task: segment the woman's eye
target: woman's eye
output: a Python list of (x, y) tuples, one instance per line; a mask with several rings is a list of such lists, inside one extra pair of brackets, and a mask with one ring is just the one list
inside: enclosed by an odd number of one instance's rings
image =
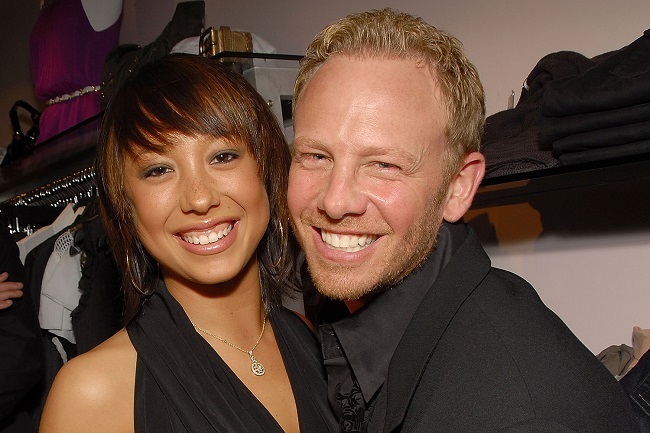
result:
[(223, 152), (216, 155), (213, 160), (214, 163), (220, 163), (218, 164), (226, 163), (230, 162), (238, 158), (238, 154), (231, 152)]
[(171, 171), (168, 167), (162, 166), (156, 166), (145, 171), (144, 176), (145, 178), (152, 177), (159, 177)]

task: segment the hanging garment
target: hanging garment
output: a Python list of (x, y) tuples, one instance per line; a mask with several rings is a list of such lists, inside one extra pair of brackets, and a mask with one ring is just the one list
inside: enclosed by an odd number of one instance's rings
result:
[(77, 307), (81, 294), (78, 287), (78, 283), (81, 277), (81, 267), (79, 254), (71, 255), (70, 251), (74, 243), (74, 237), (68, 228), (57, 237), (51, 254), (44, 270), (40, 298), (39, 320), (41, 328), (61, 337), (74, 344), (76, 343), (72, 326), (71, 312)]
[(32, 75), (36, 96), (48, 104), (40, 117), (40, 133), (37, 144), (95, 115), (100, 112), (102, 67), (108, 52), (118, 44), (121, 24), (121, 17), (112, 25), (106, 29), (98, 32), (93, 29), (86, 15), (81, 0), (56, 0), (44, 6), (30, 35), (29, 43)]

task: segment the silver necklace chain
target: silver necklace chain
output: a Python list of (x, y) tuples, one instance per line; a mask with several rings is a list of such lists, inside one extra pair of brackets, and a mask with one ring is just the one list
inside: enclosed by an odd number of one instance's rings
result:
[(217, 335), (213, 334), (206, 330), (191, 322), (195, 329), (228, 345), (236, 349), (249, 355), (251, 363), (251, 370), (253, 374), (257, 376), (261, 376), (265, 374), (265, 367), (254, 357), (253, 352), (257, 347), (260, 342), (265, 330), (266, 318), (266, 314), (263, 320), (261, 332), (255, 344), (250, 350), (246, 350), (232, 343)]

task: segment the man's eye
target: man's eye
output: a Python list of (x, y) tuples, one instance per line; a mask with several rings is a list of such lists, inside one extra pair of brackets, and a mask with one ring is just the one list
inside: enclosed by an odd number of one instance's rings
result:
[(393, 164), (385, 162), (378, 161), (376, 164), (378, 168), (383, 169), (389, 170), (390, 169), (398, 170), (399, 168), (399, 167)]
[(315, 163), (324, 161), (328, 159), (326, 155), (314, 153), (304, 154), (304, 158), (311, 162)]
[(168, 167), (160, 166), (156, 166), (145, 171), (144, 176), (145, 178), (152, 177), (159, 177), (171, 171)]

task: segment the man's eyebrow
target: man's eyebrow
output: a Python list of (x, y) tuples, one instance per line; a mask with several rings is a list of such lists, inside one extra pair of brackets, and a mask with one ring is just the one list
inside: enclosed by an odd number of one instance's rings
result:
[(407, 165), (411, 165), (416, 163), (419, 158), (407, 151), (401, 148), (392, 146), (393, 147), (385, 146), (367, 146), (362, 149), (360, 153), (366, 157), (386, 157), (395, 158), (403, 162)]
[(323, 143), (321, 141), (312, 139), (311, 138), (301, 137), (295, 137), (293, 141), (293, 145), (298, 144), (302, 146), (315, 147), (325, 147)]

